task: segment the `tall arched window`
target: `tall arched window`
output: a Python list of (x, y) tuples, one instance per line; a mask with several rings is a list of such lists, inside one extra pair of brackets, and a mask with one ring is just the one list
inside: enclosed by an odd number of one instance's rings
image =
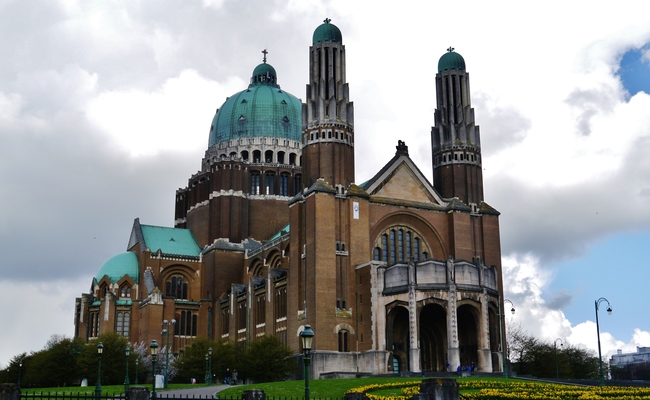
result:
[(411, 260), (412, 256), (411, 241), (411, 233), (412, 232), (408, 231), (406, 233), (406, 241), (405, 245), (406, 253), (406, 258), (407, 260)]
[(414, 257), (416, 261), (419, 261), (420, 257), (419, 258), (420, 250), (420, 240), (419, 238), (415, 238), (414, 241)]
[(349, 352), (349, 334), (347, 330), (340, 330), (338, 333), (338, 351), (341, 352)]
[(190, 310), (184, 310), (177, 314), (178, 320), (175, 326), (175, 335), (179, 336), (196, 336), (197, 334), (198, 316)]
[(398, 253), (398, 261), (404, 261), (404, 247), (403, 249), (404, 243), (404, 233), (402, 229), (398, 230), (398, 241), (397, 245)]
[(266, 173), (265, 176), (265, 194), (268, 195), (274, 195), (275, 193), (274, 179), (275, 175), (272, 173)]
[(381, 249), (379, 247), (375, 247), (374, 249), (374, 253), (373, 258), (375, 261), (380, 261), (381, 259)]
[(396, 235), (395, 230), (391, 230), (390, 233), (390, 262), (393, 263), (396, 261)]
[(279, 195), (282, 196), (289, 196), (289, 185), (288, 187), (289, 181), (289, 175), (284, 173), (280, 175), (280, 180)]
[(116, 334), (129, 338), (130, 318), (130, 312), (126, 311), (118, 311), (116, 317)]
[(388, 236), (387, 234), (383, 234), (382, 237), (382, 261), (388, 261)]
[(253, 195), (259, 195), (260, 193), (260, 173), (258, 172), (251, 172), (250, 187), (250, 193)]

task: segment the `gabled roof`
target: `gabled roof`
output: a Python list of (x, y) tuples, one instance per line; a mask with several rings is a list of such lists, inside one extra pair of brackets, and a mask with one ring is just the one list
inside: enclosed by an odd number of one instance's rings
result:
[(384, 198), (419, 202), (422, 203), (432, 203), (443, 207), (447, 204), (435, 190), (431, 184), (409, 157), (408, 152), (408, 148), (403, 141), (398, 141), (397, 151), (394, 157), (372, 178), (360, 186), (371, 196)]
[(159, 251), (163, 254), (183, 256), (198, 257), (201, 252), (201, 248), (196, 242), (190, 230), (181, 228), (174, 228), (146, 225), (140, 225), (139, 219), (135, 219), (128, 247), (130, 249), (137, 244), (140, 244), (141, 251), (148, 251), (155, 253)]

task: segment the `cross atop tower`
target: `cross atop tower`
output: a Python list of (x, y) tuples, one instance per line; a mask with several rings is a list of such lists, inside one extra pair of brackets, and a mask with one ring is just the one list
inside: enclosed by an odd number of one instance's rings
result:
[(264, 53), (263, 59), (263, 63), (266, 63), (267, 61), (267, 56), (268, 52), (265, 48), (264, 50), (262, 50), (263, 55)]
[(327, 24), (329, 24), (331, 20), (332, 19), (326, 18), (323, 22)]
[(450, 46), (447, 50), (448, 52), (452, 52), (456, 49)]

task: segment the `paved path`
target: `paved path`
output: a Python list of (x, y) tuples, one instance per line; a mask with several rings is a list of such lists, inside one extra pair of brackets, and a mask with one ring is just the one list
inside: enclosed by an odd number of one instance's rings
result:
[(179, 398), (183, 398), (195, 396), (208, 397), (214, 397), (214, 394), (222, 390), (229, 388), (231, 386), (225, 385), (216, 385), (212, 386), (200, 386), (195, 388), (179, 389), (162, 391), (158, 392), (163, 396), (166, 396)]

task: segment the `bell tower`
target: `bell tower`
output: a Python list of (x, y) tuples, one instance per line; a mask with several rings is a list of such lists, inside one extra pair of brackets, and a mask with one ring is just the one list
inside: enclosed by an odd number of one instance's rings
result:
[(313, 33), (313, 43), (310, 47), (309, 74), (309, 83), (306, 88), (306, 103), (303, 103), (303, 131), (302, 135), (303, 177), (304, 188), (310, 188), (320, 177), (331, 186), (341, 185), (347, 188), (354, 180), (354, 136), (353, 103), (349, 101), (349, 89), (346, 80), (346, 55), (340, 29), (331, 23), (329, 18), (322, 23)]
[(445, 198), (457, 197), (466, 204), (475, 206), (483, 202), (483, 191), (482, 168), (479, 127), (475, 125), (474, 110), (471, 106), (469, 80), (469, 75), (466, 71), (464, 58), (450, 47), (447, 53), (440, 58), (438, 65), (438, 72), (435, 76), (437, 105), (434, 115), (435, 125), (432, 129), (433, 184), (436, 190)]

